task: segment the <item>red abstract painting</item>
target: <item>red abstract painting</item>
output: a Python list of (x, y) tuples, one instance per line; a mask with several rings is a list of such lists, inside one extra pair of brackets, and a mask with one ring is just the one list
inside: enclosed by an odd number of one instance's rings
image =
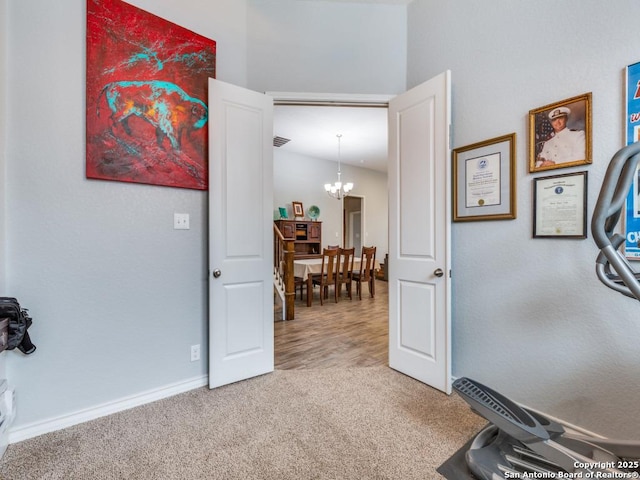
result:
[(208, 77), (215, 78), (216, 42), (119, 0), (87, 0), (86, 153), (86, 174), (88, 178), (141, 183), (204, 190), (208, 188), (207, 143), (208, 112), (207, 101)]

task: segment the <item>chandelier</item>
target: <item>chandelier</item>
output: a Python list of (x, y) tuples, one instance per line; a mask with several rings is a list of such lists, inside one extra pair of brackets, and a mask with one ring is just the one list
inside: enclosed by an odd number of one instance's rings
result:
[(338, 142), (338, 162), (337, 181), (333, 185), (328, 183), (324, 185), (324, 187), (328, 195), (338, 200), (340, 200), (348, 195), (353, 188), (354, 185), (351, 181), (343, 185), (341, 178), (341, 161), (340, 154), (341, 134), (337, 134)]

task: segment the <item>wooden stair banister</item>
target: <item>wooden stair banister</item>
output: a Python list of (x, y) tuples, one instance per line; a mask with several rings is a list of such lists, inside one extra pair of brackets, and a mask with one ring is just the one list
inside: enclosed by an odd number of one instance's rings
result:
[(295, 285), (294, 280), (293, 265), (295, 250), (295, 241), (287, 240), (274, 222), (274, 273), (282, 277), (284, 288), (284, 320), (293, 320), (295, 314), (294, 310), (295, 298)]

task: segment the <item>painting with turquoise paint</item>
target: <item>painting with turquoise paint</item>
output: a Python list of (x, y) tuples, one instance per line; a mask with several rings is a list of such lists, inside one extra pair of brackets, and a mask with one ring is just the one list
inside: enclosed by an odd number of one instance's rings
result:
[(216, 42), (120, 0), (87, 0), (86, 149), (86, 174), (88, 178), (149, 184), (203, 190), (208, 188), (207, 136), (208, 120), (207, 91), (208, 77), (215, 78)]

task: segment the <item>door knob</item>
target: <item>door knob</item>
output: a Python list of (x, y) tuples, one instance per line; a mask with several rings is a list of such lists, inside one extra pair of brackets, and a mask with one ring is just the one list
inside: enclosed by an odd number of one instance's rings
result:
[(219, 278), (221, 275), (221, 270), (217, 269), (216, 268), (213, 272), (213, 277), (215, 278)]
[(434, 275), (437, 277), (442, 277), (444, 274), (443, 270), (441, 268), (437, 268), (434, 272)]

